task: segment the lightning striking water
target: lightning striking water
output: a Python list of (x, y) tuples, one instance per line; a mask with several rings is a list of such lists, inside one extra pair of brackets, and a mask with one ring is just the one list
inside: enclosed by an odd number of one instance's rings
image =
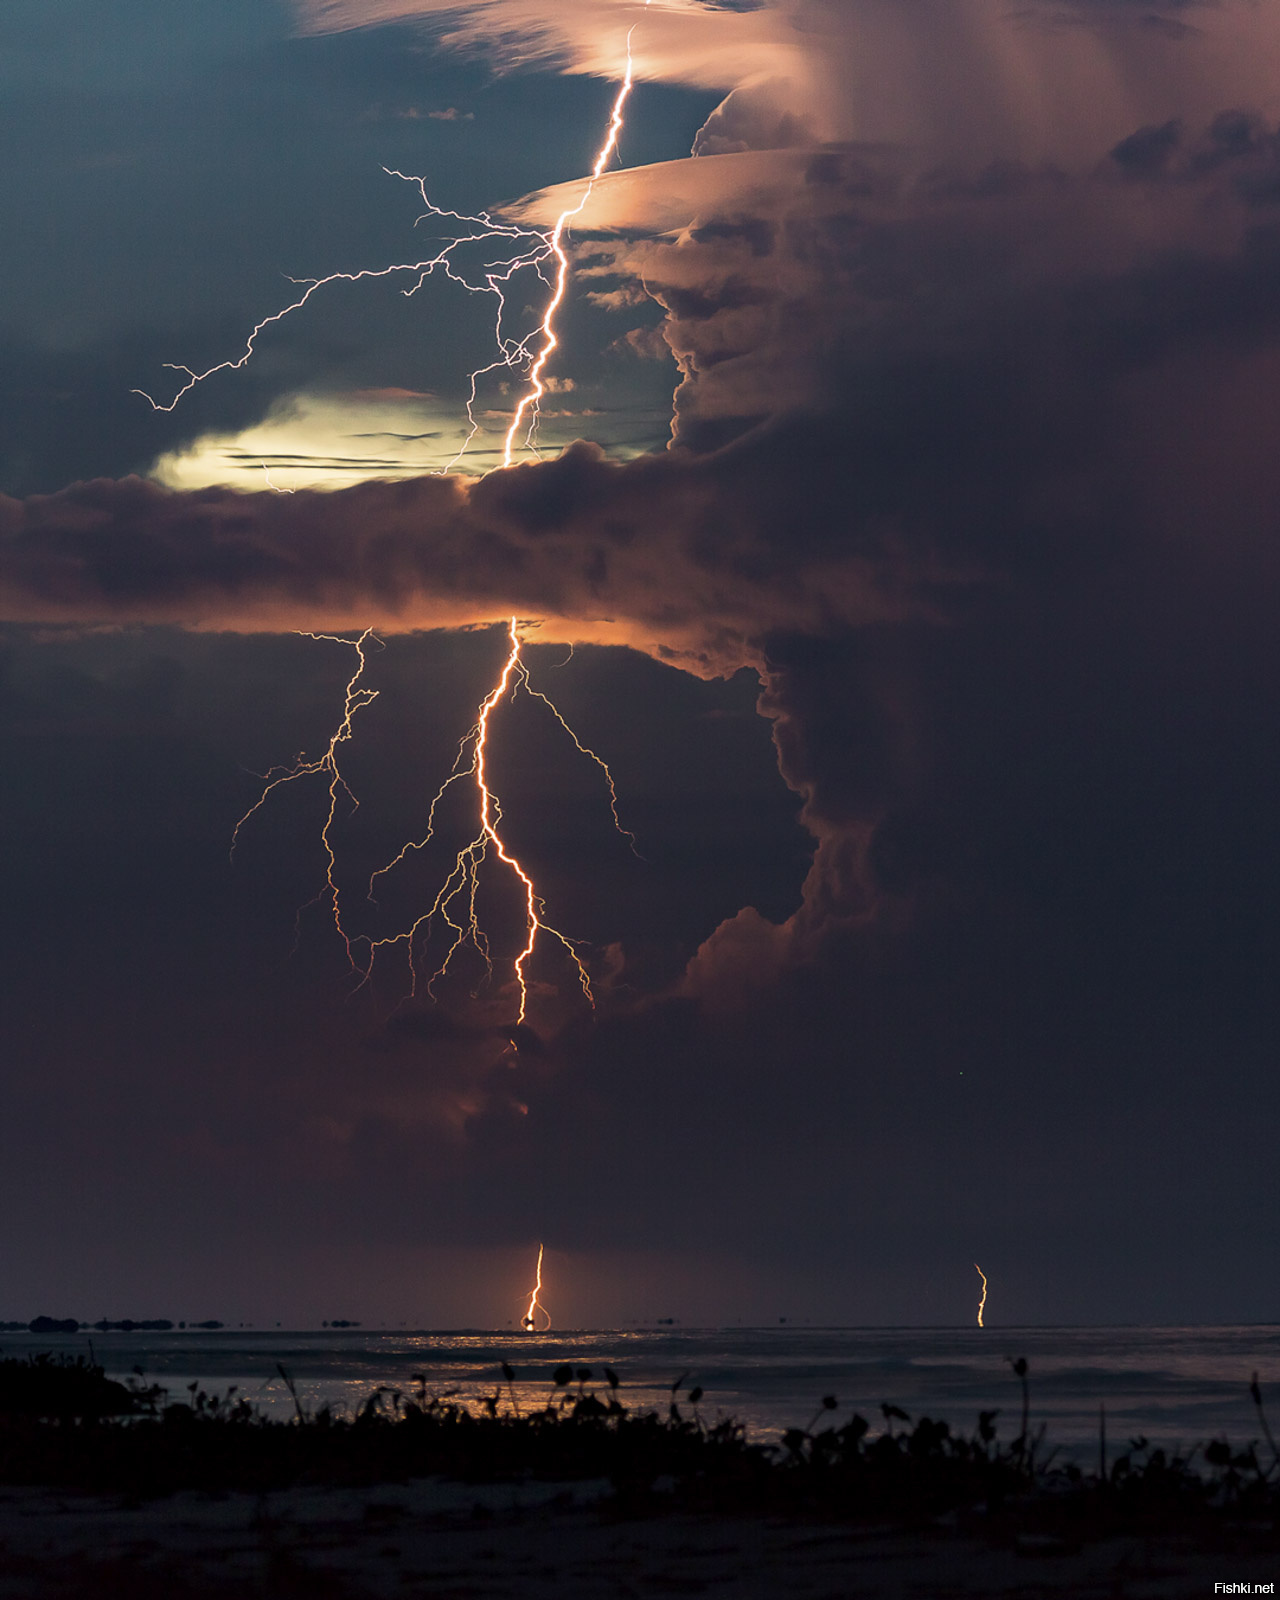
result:
[[(551, 1318), (539, 1298), (542, 1288), (542, 1268), (544, 1248), (540, 1242), (538, 1249), (535, 1283), (530, 1293), (529, 1303), (521, 1324), (526, 1332), (547, 1331), (551, 1324)], [(537, 1318), (539, 1314), (546, 1319), (545, 1325), (541, 1330), (537, 1326)]]
[(977, 1324), (980, 1328), (984, 1326), (984, 1313), (987, 1297), (987, 1278), (975, 1261), (975, 1269), (978, 1273), (982, 1281), (981, 1297), (977, 1311)]

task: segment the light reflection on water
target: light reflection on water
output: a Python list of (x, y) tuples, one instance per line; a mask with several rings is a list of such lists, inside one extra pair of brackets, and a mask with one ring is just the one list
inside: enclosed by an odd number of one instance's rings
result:
[(591, 1368), (594, 1384), (603, 1387), (603, 1365), (618, 1373), (627, 1405), (665, 1409), (675, 1379), (704, 1388), (701, 1415), (708, 1421), (732, 1414), (761, 1439), (808, 1421), (824, 1395), (836, 1395), (842, 1416), (855, 1409), (877, 1422), (882, 1401), (972, 1429), (979, 1410), (998, 1408), (1004, 1437), (1016, 1431), (1021, 1396), (1005, 1357), (1026, 1356), (1030, 1366), (1033, 1423), (1046, 1422), (1049, 1442), (1078, 1455), (1096, 1450), (1099, 1404), (1106, 1404), (1109, 1436), (1117, 1446), (1139, 1432), (1159, 1444), (1187, 1444), (1221, 1433), (1241, 1442), (1260, 1433), (1246, 1387), (1255, 1370), (1280, 1421), (1280, 1326), (1192, 1328), (986, 1329), (632, 1329), (526, 1334), (475, 1331), (374, 1333), (361, 1330), (116, 1333), (37, 1338), (28, 1334), (0, 1335), (0, 1352), (13, 1355), (37, 1349), (88, 1351), (88, 1338), (110, 1374), (124, 1377), (137, 1367), (180, 1399), (188, 1382), (222, 1394), (230, 1386), (272, 1415), (293, 1414), (293, 1401), (276, 1367), (284, 1366), (308, 1410), (327, 1404), (353, 1411), (379, 1384), (415, 1394), (422, 1373), (427, 1393), (475, 1403), (498, 1388), (504, 1359), (516, 1369), (515, 1400), (525, 1410), (542, 1404), (551, 1391), (550, 1374), (562, 1362)]

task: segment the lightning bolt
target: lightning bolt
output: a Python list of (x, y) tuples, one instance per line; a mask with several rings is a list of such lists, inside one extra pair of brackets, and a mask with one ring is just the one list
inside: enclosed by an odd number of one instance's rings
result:
[[(542, 1269), (544, 1246), (539, 1243), (536, 1270), (536, 1281), (531, 1291), (527, 1308), (521, 1324), (525, 1331), (531, 1333), (539, 1331), (545, 1332), (551, 1326), (551, 1318), (539, 1298), (542, 1288)], [(537, 1327), (537, 1317), (540, 1313), (547, 1320), (542, 1330)]]
[[(414, 281), (401, 293), (412, 297), (437, 271), (469, 291), (495, 298), (495, 359), (469, 373), (465, 437), (445, 473), (458, 464), (482, 428), (476, 413), (481, 380), (500, 370), (525, 373), (525, 386), (503, 440), (502, 468), (510, 468), (520, 447), (534, 452), (541, 400), (547, 391), (546, 367), (560, 343), (555, 321), (566, 297), (572, 268), (565, 238), (617, 149), (634, 80), (633, 27), (627, 31), (625, 71), (613, 101), (605, 135), (577, 204), (562, 211), (549, 233), (494, 219), (488, 212), (464, 213), (436, 206), (428, 196), (425, 179), (384, 168), (389, 176), (416, 185), (425, 209), (416, 222), (443, 226), (436, 250), (419, 259), (310, 279), (291, 279), (302, 291), (290, 304), (260, 320), (251, 330), (240, 354), (200, 371), (179, 363), (164, 364), (183, 379), (167, 402), (135, 389), (157, 411), (172, 412), (187, 393), (217, 373), (241, 370), (252, 360), (262, 336), (331, 285), (411, 276)], [(475, 722), (460, 742), (452, 770), (431, 801), (424, 838), (410, 842), (369, 880), (368, 899), (373, 902), (376, 882), (432, 839), (438, 805), (452, 785), (471, 779), (476, 795), (478, 832), (459, 852), (431, 905), (402, 932), (379, 938), (350, 934), (344, 923), (332, 834), (341, 800), (359, 806), (339, 767), (340, 747), (352, 738), (352, 717), (376, 698), (378, 691), (362, 686), (369, 629), (354, 640), (323, 634), (308, 635), (354, 648), (358, 664), (347, 686), (342, 716), (323, 754), (263, 773), (264, 789), (233, 830), (232, 854), (242, 828), (278, 788), (307, 777), (328, 777), (329, 805), (321, 836), (327, 864), (324, 885), (310, 905), (326, 899), (360, 988), (371, 980), (378, 951), (402, 944), (408, 949), (412, 996), (418, 985), (414, 948), (438, 917), (453, 931), (448, 951), (426, 985), (429, 993), (464, 947), (476, 949), (492, 976), (489, 942), (476, 914), (481, 866), (492, 852), (516, 879), (524, 910), (524, 943), (511, 968), (517, 1002), (516, 1025), (525, 1023), (529, 1008), (528, 966), (541, 935), (560, 944), (587, 1002), (595, 1008), (590, 976), (573, 940), (545, 919), (545, 905), (530, 875), (502, 835), (502, 806), (489, 781), (489, 745), (492, 712), (522, 689), (547, 707), (578, 750), (601, 768), (607, 783), (614, 825), (636, 851), (635, 836), (621, 825), (615, 782), (606, 761), (581, 741), (550, 699), (530, 686), (517, 617), (508, 622), (509, 651), (497, 681), (478, 709)], [(518, 274), (534, 271), (550, 290), (541, 321), (524, 335), (507, 332), (507, 293)], [(489, 246), (504, 240), (507, 254), (471, 266), (469, 247)], [(267, 485), (276, 490), (264, 463)]]
[(368, 897), (373, 900), (376, 881), (429, 843), (434, 833), (436, 809), (453, 784), (471, 779), (476, 793), (478, 828), (476, 835), (458, 852), (452, 868), (429, 908), (401, 933), (371, 941), (363, 982), (369, 979), (378, 950), (403, 943), (408, 949), (415, 993), (417, 981), (413, 945), (438, 914), (453, 932), (452, 945), (426, 986), (431, 994), (461, 948), (469, 945), (480, 953), (488, 973), (492, 971), (488, 940), (480, 926), (476, 908), (480, 869), (491, 850), (516, 878), (524, 905), (525, 943), (513, 963), (512, 974), (518, 997), (516, 1024), (524, 1023), (528, 1014), (529, 984), (526, 969), (541, 933), (547, 935), (564, 949), (587, 1003), (595, 1007), (589, 974), (572, 940), (546, 920), (543, 901), (531, 877), (500, 833), (502, 806), (490, 783), (488, 760), (492, 713), (503, 700), (513, 699), (521, 689), (547, 706), (579, 751), (600, 767), (607, 781), (615, 825), (635, 846), (634, 836), (618, 820), (616, 787), (607, 763), (580, 740), (549, 698), (529, 685), (517, 617), (510, 618), (507, 629), (508, 653), (497, 680), (479, 707), (475, 723), (461, 741), (453, 769), (431, 801), (424, 838), (407, 843), (392, 861), (371, 876)]
[[(452, 470), (462, 459), (483, 427), (476, 413), (481, 380), (498, 371), (527, 372), (526, 390), (519, 400), (504, 438), (502, 467), (512, 466), (521, 428), (525, 427), (524, 448), (534, 452), (540, 402), (546, 392), (545, 369), (559, 342), (554, 320), (566, 296), (571, 267), (564, 241), (571, 222), (584, 211), (596, 183), (615, 154), (623, 125), (623, 111), (634, 86), (633, 27), (627, 31), (624, 76), (614, 99), (604, 139), (578, 202), (560, 214), (549, 232), (495, 219), (486, 211), (469, 214), (437, 206), (427, 194), (426, 178), (383, 167), (385, 174), (417, 187), (424, 209), (414, 223), (436, 222), (455, 229), (438, 237), (439, 248), (422, 258), (311, 278), (287, 278), (303, 291), (290, 303), (261, 319), (251, 330), (239, 355), (198, 371), (187, 364), (167, 362), (161, 365), (182, 378), (169, 400), (163, 402), (141, 388), (131, 390), (159, 412), (172, 412), (187, 393), (218, 373), (243, 370), (255, 355), (260, 339), (272, 328), (306, 307), (319, 292), (336, 284), (353, 284), (410, 276), (415, 280), (400, 292), (409, 299), (438, 272), (470, 293), (493, 296), (495, 357), (468, 374), (467, 428), (457, 453), (435, 476)], [(521, 335), (506, 332), (508, 290), (519, 274), (533, 271), (551, 290), (541, 321)], [(491, 246), (496, 241), (507, 241), (507, 255), (470, 264), (468, 246)], [(551, 261), (555, 261), (554, 276), (547, 277)]]
[(981, 1297), (977, 1311), (977, 1324), (981, 1329), (984, 1325), (984, 1313), (987, 1297), (987, 1278), (975, 1261), (975, 1269), (978, 1273), (982, 1281)]
[[(243, 370), (254, 357), (263, 334), (308, 305), (319, 292), (336, 284), (352, 284), (411, 276), (415, 281), (400, 292), (407, 298), (414, 296), (437, 271), (472, 294), (491, 295), (496, 301), (494, 328), (496, 358), (469, 375), (468, 428), (460, 449), (443, 470), (447, 472), (461, 459), (482, 427), (475, 413), (480, 379), (497, 369), (519, 370), (533, 360), (529, 346), (538, 329), (517, 337), (506, 332), (507, 290), (518, 274), (530, 269), (547, 282), (542, 266), (552, 254), (550, 233), (496, 220), (486, 212), (467, 214), (436, 206), (427, 195), (425, 178), (383, 168), (387, 175), (416, 186), (425, 208), (414, 224), (432, 221), (455, 229), (438, 237), (439, 248), (424, 257), (376, 268), (337, 272), (311, 279), (288, 278), (303, 291), (289, 304), (261, 319), (251, 330), (240, 354), (198, 371), (182, 363), (164, 363), (162, 367), (183, 377), (170, 399), (162, 402), (144, 389), (132, 389), (158, 412), (173, 412), (187, 393), (219, 373)], [(502, 240), (508, 241), (508, 254), (496, 260), (471, 264), (467, 247), (492, 244)]]
[(267, 465), (262, 462), (262, 470), (268, 487), (273, 493), (292, 494), (296, 493), (296, 489), (277, 486), (272, 480)]
[(556, 315), (565, 297), (570, 271), (569, 258), (563, 244), (565, 232), (573, 219), (581, 214), (589, 200), (594, 187), (616, 150), (623, 125), (623, 111), (633, 88), (634, 66), (632, 50), (633, 25), (626, 35), (626, 64), (624, 76), (613, 103), (606, 135), (578, 204), (561, 213), (547, 239), (549, 251), (557, 263), (554, 290), (548, 302), (540, 328), (543, 343), (528, 373), (528, 388), (518, 404), (504, 441), (503, 467), (511, 466), (519, 431), (526, 415), (531, 418), (525, 441), (526, 447), (531, 449), (541, 400), (546, 391), (543, 376), (547, 363), (559, 343), (554, 327)]
[(508, 651), (496, 681), (478, 708), (475, 720), (460, 742), (451, 772), (431, 800), (424, 837), (407, 842), (392, 860), (371, 875), (366, 898), (376, 904), (374, 891), (380, 879), (433, 840), (439, 803), (454, 785), (470, 780), (475, 792), (477, 833), (460, 851), (430, 906), (401, 932), (378, 938), (350, 932), (345, 919), (332, 832), (344, 799), (354, 812), (360, 806), (340, 767), (341, 747), (353, 738), (353, 717), (377, 697), (378, 691), (363, 684), (369, 641), (379, 642), (369, 629), (353, 640), (334, 635), (310, 634), (304, 636), (341, 644), (355, 651), (358, 664), (346, 686), (341, 718), (320, 757), (298, 756), (293, 763), (263, 773), (264, 789), (234, 827), (231, 843), (232, 858), (242, 830), (276, 790), (304, 778), (326, 777), (329, 801), (320, 836), (326, 862), (325, 880), (318, 894), (298, 911), (326, 902), (360, 989), (371, 981), (378, 952), (403, 944), (409, 954), (410, 998), (418, 992), (417, 946), (426, 941), (438, 916), (452, 932), (448, 952), (425, 985), (430, 995), (464, 946), (478, 951), (488, 976), (494, 971), (488, 937), (480, 924), (477, 907), (481, 868), (492, 853), (515, 878), (523, 911), (523, 944), (511, 967), (517, 997), (515, 1025), (526, 1023), (531, 993), (527, 969), (541, 935), (560, 945), (587, 1003), (595, 1009), (589, 973), (573, 940), (546, 919), (544, 902), (532, 878), (501, 833), (503, 810), (489, 777), (491, 719), (497, 707), (522, 692), (543, 704), (580, 753), (599, 767), (606, 783), (615, 827), (638, 856), (634, 834), (621, 824), (615, 780), (606, 761), (580, 739), (549, 697), (530, 685), (518, 617), (507, 623)]
[(331, 907), (334, 923), (347, 951), (348, 960), (354, 964), (353, 942), (343, 924), (339, 889), (334, 877), (337, 861), (331, 834), (342, 798), (347, 799), (353, 812), (359, 805), (339, 766), (340, 747), (353, 738), (353, 717), (377, 698), (379, 691), (360, 685), (367, 665), (366, 645), (377, 637), (367, 628), (354, 640), (326, 634), (304, 633), (299, 636), (341, 644), (355, 651), (357, 665), (345, 688), (342, 717), (321, 756), (313, 760), (300, 753), (291, 766), (278, 766), (261, 775), (265, 785), (257, 800), (238, 820), (231, 835), (230, 854), (233, 860), (242, 827), (260, 810), (275, 791), (302, 778), (327, 775), (329, 803), (320, 836), (327, 862), (325, 884), (308, 906), (327, 898)]

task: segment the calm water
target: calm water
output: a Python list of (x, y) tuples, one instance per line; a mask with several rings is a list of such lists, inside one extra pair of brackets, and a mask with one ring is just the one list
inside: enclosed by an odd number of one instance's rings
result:
[(1259, 1432), (1246, 1387), (1255, 1370), (1271, 1402), (1273, 1426), (1280, 1426), (1280, 1326), (1169, 1328), (603, 1330), (525, 1335), (482, 1332), (188, 1332), (48, 1337), (0, 1334), (0, 1351), (13, 1355), (36, 1349), (93, 1350), (112, 1375), (125, 1376), (136, 1367), (177, 1394), (191, 1381), (218, 1392), (237, 1384), (240, 1392), (271, 1413), (293, 1408), (276, 1363), (290, 1372), (305, 1406), (333, 1403), (353, 1408), (378, 1384), (411, 1389), (415, 1373), (425, 1374), (430, 1391), (469, 1397), (495, 1385), (504, 1358), (518, 1370), (517, 1394), (523, 1403), (541, 1403), (554, 1365), (613, 1366), (631, 1403), (666, 1405), (670, 1384), (682, 1375), (703, 1387), (702, 1415), (733, 1414), (761, 1438), (808, 1421), (823, 1395), (835, 1394), (844, 1416), (853, 1408), (878, 1421), (881, 1401), (971, 1428), (980, 1409), (1000, 1408), (1001, 1435), (1016, 1433), (1020, 1400), (1006, 1357), (1026, 1356), (1030, 1366), (1033, 1422), (1047, 1422), (1049, 1440), (1080, 1456), (1096, 1452), (1099, 1403), (1105, 1403), (1112, 1445), (1140, 1432), (1155, 1442), (1187, 1444), (1220, 1433), (1242, 1442)]

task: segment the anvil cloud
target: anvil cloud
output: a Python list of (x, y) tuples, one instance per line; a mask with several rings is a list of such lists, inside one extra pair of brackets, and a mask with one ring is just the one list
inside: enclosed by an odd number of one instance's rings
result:
[(699, 137), (702, 153), (834, 140), (892, 142), (937, 157), (1018, 155), (1027, 160), (1092, 155), (1141, 123), (1176, 116), (1202, 117), (1228, 103), (1279, 110), (1280, 21), (1271, 7), (1242, 0), (1036, 0), (1014, 7), (997, 0), (766, 0), (742, 6), (698, 0), (549, 0), (294, 0), (301, 28), (319, 33), (412, 19), (429, 20), (448, 44), (477, 50), (509, 65), (541, 59), (571, 71), (616, 77), (626, 32), (632, 25), (639, 77), (725, 88), (732, 92)]

